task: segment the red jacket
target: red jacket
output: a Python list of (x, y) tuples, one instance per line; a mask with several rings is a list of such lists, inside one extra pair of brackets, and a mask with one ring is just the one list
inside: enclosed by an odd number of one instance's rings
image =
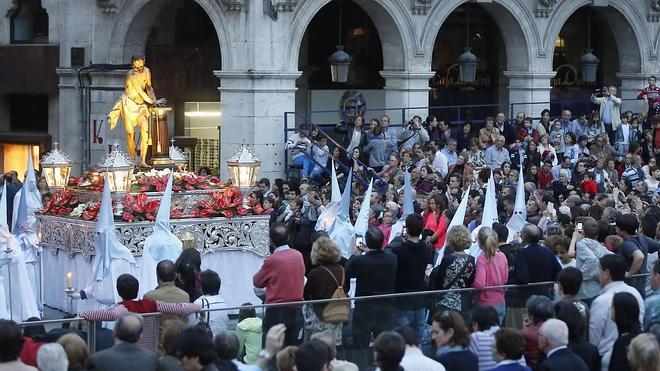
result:
[(548, 189), (549, 185), (552, 183), (553, 179), (552, 173), (550, 171), (546, 172), (545, 170), (541, 169), (538, 173), (539, 184), (539, 189)]
[(265, 260), (261, 268), (253, 277), (253, 283), (256, 288), (266, 288), (266, 304), (299, 301), (303, 301), (303, 294), (305, 270), (302, 254), (298, 251), (287, 247), (286, 249), (275, 252)]
[(587, 194), (588, 193), (594, 195), (598, 193), (597, 183), (593, 180), (589, 180), (582, 183), (583, 193)]
[(21, 361), (27, 365), (37, 367), (37, 355), (39, 348), (45, 343), (42, 341), (36, 341), (31, 338), (27, 337), (23, 337), (24, 341), (23, 347), (21, 351), (20, 356)]
[(532, 141), (537, 142), (539, 141), (539, 135), (537, 131), (532, 128), (526, 129), (528, 128), (523, 127), (519, 129), (517, 133), (518, 137), (521, 141), (524, 141), (527, 136), (528, 136), (532, 137)]

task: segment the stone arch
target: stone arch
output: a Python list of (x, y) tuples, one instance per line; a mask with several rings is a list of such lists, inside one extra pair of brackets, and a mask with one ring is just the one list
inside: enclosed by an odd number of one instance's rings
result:
[[(650, 54), (655, 52), (652, 47), (651, 36), (643, 29), (646, 19), (640, 12), (640, 7), (625, 0), (608, 2), (609, 6), (601, 9), (610, 9), (616, 12), (605, 12), (604, 17), (612, 28), (619, 55), (620, 72), (635, 73), (644, 72)], [(542, 54), (550, 56), (554, 55), (555, 40), (559, 35), (564, 25), (572, 14), (579, 8), (593, 4), (592, 0), (575, 0), (570, 2), (565, 2), (553, 12), (548, 21), (549, 26), (546, 30), (541, 47)]]
[[(162, 10), (170, 2), (151, 0), (133, 0), (124, 3), (123, 7), (118, 11), (110, 39), (108, 59), (109, 63), (128, 63), (132, 55), (138, 53), (144, 53), (150, 28)], [(222, 10), (215, 0), (194, 0), (207, 14), (215, 27), (220, 49), (222, 69), (231, 69), (231, 50), (228, 46), (229, 40), (225, 27), (226, 23)]]
[[(532, 46), (540, 43), (540, 37), (534, 21), (533, 15), (521, 0), (494, 0), (492, 4), (480, 4), (493, 18), (497, 24), (505, 45), (508, 70), (530, 70), (534, 60)], [(470, 3), (466, 0), (448, 0), (436, 4), (430, 12), (424, 27), (421, 41), (426, 65), (430, 66), (432, 62), (433, 50), (436, 38), (444, 22), (451, 13), (464, 3)]]
[[(410, 56), (421, 53), (415, 34), (413, 22), (403, 2), (384, 0), (352, 0), (368, 13), (378, 32), (381, 41), (383, 53), (383, 70), (404, 70), (409, 67)], [(300, 50), (305, 32), (315, 15), (332, 0), (305, 1), (296, 10), (293, 16), (289, 46), (289, 68), (297, 71)]]

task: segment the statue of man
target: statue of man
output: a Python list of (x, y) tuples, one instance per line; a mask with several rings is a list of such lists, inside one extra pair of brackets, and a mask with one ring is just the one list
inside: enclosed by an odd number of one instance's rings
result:
[(140, 166), (145, 167), (150, 167), (146, 162), (146, 156), (149, 143), (149, 121), (151, 108), (166, 103), (166, 99), (157, 99), (152, 86), (150, 70), (145, 65), (145, 56), (141, 55), (132, 56), (131, 62), (132, 68), (127, 74), (125, 85), (125, 91), (121, 98), (117, 101), (112, 110), (108, 115), (108, 119), (111, 129), (114, 129), (120, 116), (123, 117), (129, 156), (133, 159), (135, 158), (135, 128), (139, 126), (140, 134)]

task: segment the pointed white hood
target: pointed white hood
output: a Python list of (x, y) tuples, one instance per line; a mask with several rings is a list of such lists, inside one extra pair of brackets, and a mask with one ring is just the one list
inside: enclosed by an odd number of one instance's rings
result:
[(512, 240), (516, 237), (517, 233), (521, 231), (527, 222), (526, 221), (527, 214), (526, 209), (525, 193), (524, 184), (523, 172), (522, 171), (519, 173), (519, 177), (517, 187), (516, 196), (513, 214), (509, 220), (506, 225), (508, 227), (509, 231), (508, 241), (507, 242)]
[[(464, 221), (467, 210), (467, 206), (469, 197), (469, 193), (471, 189), (471, 184), (463, 194), (461, 200), (458, 207), (455, 212), (447, 228), (447, 232), (453, 227), (459, 225), (464, 225)], [(447, 245), (447, 241), (445, 239), (445, 244), (442, 249), (439, 250), (437, 259), (436, 260), (436, 266), (440, 264), (444, 255), (445, 249)]]
[[(498, 217), (497, 204), (494, 179), (492, 169), (487, 185), (484, 206), (481, 223), (472, 233), (472, 237), (476, 236), (480, 228), (485, 227), (492, 227), (493, 223), (498, 221)], [(481, 251), (475, 237), (469, 251), (472, 256), (477, 257), (481, 252)]]
[(108, 179), (106, 177), (103, 190), (98, 217), (95, 230), (96, 232), (96, 237), (95, 253), (93, 265), (93, 273), (95, 281), (100, 281), (104, 279), (113, 259), (123, 259), (130, 263), (135, 264), (135, 260), (130, 250), (121, 243), (116, 235), (111, 196)]
[(405, 220), (407, 216), (414, 213), (414, 206), (413, 201), (412, 190), (411, 177), (409, 172), (405, 170), (404, 177), (404, 189), (402, 211), (402, 215), (398, 220), (391, 228), (390, 237), (388, 243), (398, 236), (402, 234), (405, 224)]
[(364, 196), (361, 206), (359, 214), (356, 219), (354, 226), (354, 231), (356, 235), (365, 236), (368, 229), (369, 218), (371, 203), (371, 199), (370, 201), (373, 185), (373, 179), (371, 179), (369, 186)]
[(355, 236), (354, 228), (350, 221), (350, 206), (352, 177), (352, 172), (350, 172), (340, 201), (337, 215), (328, 231), (330, 238), (334, 240), (340, 249), (344, 257), (348, 257), (352, 254), (354, 246)]

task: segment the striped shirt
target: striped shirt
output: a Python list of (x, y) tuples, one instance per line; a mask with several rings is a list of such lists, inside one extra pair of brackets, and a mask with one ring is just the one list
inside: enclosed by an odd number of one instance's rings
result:
[(492, 353), (492, 347), (495, 341), (495, 333), (501, 328), (498, 326), (493, 326), (484, 331), (479, 331), (473, 332), (470, 336), (470, 344), (469, 348), (478, 358), (479, 371), (487, 370), (495, 367), (497, 363), (493, 358)]
[[(125, 300), (106, 309), (93, 310), (81, 312), (79, 317), (94, 321), (116, 321), (122, 314), (134, 311), (134, 313), (143, 313), (158, 312), (182, 316), (198, 312), (202, 309), (199, 304), (181, 303), (166, 303), (147, 299), (135, 301)], [(146, 350), (154, 352), (158, 350), (159, 336), (159, 326), (158, 317), (151, 316), (144, 318), (143, 333), (137, 345)]]

